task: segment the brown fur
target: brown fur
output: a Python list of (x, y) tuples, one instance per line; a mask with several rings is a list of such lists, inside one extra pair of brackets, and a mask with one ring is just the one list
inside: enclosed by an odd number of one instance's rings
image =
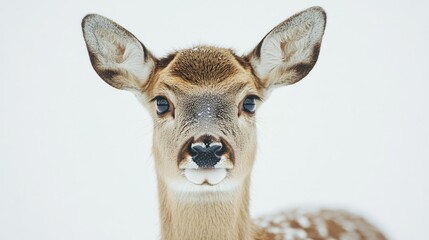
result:
[(172, 62), (171, 72), (173, 76), (179, 77), (196, 85), (200, 85), (208, 83), (214, 84), (223, 81), (238, 72), (237, 68), (237, 64), (233, 62), (233, 55), (231, 52), (224, 49), (204, 46), (200, 46), (190, 49), (180, 51)]
[(187, 93), (191, 90), (195, 90), (195, 87), (210, 86), (220, 90), (236, 92), (244, 88), (244, 86), (248, 85), (255, 89), (256, 93), (262, 96), (264, 90), (262, 84), (253, 73), (249, 63), (244, 63), (247, 59), (236, 56), (230, 49), (219, 48), (208, 46), (196, 46), (196, 47), (179, 51), (159, 60), (157, 66), (148, 82), (142, 90), (147, 94), (154, 97), (154, 90), (164, 87), (180, 92)]

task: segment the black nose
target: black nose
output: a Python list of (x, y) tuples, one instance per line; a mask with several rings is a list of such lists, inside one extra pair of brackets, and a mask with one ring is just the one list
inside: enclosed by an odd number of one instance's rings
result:
[(192, 143), (189, 147), (189, 151), (193, 161), (201, 168), (213, 168), (221, 159), (221, 157), (224, 152), (223, 147), (221, 142), (215, 142), (212, 137), (208, 136), (203, 138), (203, 141), (196, 143)]

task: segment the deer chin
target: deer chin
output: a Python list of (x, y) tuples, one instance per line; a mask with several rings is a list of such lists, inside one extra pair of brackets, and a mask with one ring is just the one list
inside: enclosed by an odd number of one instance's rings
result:
[(183, 170), (183, 174), (189, 182), (190, 182), (196, 185), (208, 185), (213, 186), (218, 184), (222, 182), (226, 177), (228, 173), (226, 168), (215, 168), (205, 169), (197, 168), (199, 169), (191, 168), (187, 168)]

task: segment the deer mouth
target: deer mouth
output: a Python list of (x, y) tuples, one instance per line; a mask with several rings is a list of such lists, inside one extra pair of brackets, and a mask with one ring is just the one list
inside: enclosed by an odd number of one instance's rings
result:
[(231, 146), (227, 141), (222, 138), (216, 138), (210, 135), (204, 135), (195, 140), (192, 136), (182, 147), (178, 156), (178, 167), (182, 172), (183, 176), (190, 182), (197, 185), (216, 185), (223, 181), (227, 176), (229, 172), (234, 166), (234, 154)]
[(219, 162), (215, 165), (211, 167), (201, 167), (193, 160), (192, 156), (188, 156), (187, 159), (181, 161), (179, 165), (179, 169), (181, 170), (183, 176), (190, 182), (197, 185), (207, 185), (212, 186), (217, 184), (223, 181), (228, 175), (229, 171), (233, 169), (233, 165), (230, 160), (229, 160), (224, 156), (220, 156)]
[(226, 168), (222, 168), (200, 169), (195, 169), (190, 168), (186, 169), (183, 169), (183, 174), (187, 179), (190, 182), (197, 185), (209, 185), (211, 186), (219, 184), (221, 182), (227, 177), (228, 171)]

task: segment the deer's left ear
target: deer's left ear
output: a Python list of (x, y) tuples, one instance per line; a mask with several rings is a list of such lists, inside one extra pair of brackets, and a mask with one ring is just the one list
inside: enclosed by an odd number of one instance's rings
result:
[(322, 8), (318, 7), (312, 7), (293, 16), (281, 23), (269, 32), (251, 53), (247, 56), (256, 74), (267, 89), (270, 88), (292, 84), (297, 82), (306, 76), (314, 66), (317, 60), (326, 23), (326, 14)]

